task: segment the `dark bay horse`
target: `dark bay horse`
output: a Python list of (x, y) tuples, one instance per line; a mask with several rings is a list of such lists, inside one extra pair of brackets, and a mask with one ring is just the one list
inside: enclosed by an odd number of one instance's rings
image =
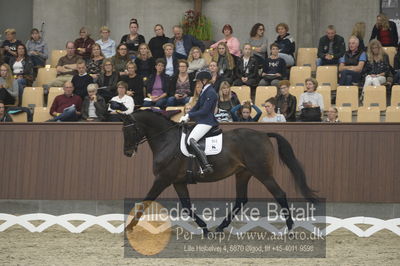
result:
[[(274, 149), (270, 137), (277, 140), (280, 159), (290, 170), (294, 178), (297, 187), (306, 199), (313, 202), (317, 199), (313, 191), (308, 187), (303, 169), (295, 156), (291, 146), (285, 138), (278, 134), (272, 133), (266, 133), (249, 129), (242, 128), (224, 132), (223, 137), (223, 149), (219, 155), (208, 156), (209, 161), (213, 166), (214, 172), (197, 179), (198, 182), (215, 182), (235, 174), (236, 178), (236, 199), (235, 204), (231, 212), (217, 228), (216, 230), (220, 232), (229, 225), (232, 220), (248, 200), (247, 192), (249, 180), (253, 176), (259, 180), (270, 192), (282, 208), (288, 209), (286, 194), (275, 180), (273, 175)], [(181, 129), (180, 125), (151, 110), (135, 111), (132, 115), (121, 115), (124, 124), (123, 128), (124, 138), (124, 154), (130, 157), (136, 152), (139, 144), (147, 140), (153, 153), (153, 170), (155, 177), (152, 187), (146, 196), (144, 202), (154, 201), (168, 186), (173, 185), (180, 199), (183, 208), (187, 209), (188, 213), (203, 230), (204, 233), (208, 232), (206, 223), (192, 212), (190, 199), (187, 184), (186, 174), (188, 159), (181, 153), (180, 148)], [(134, 228), (142, 214), (140, 211), (127, 226), (128, 230)], [(293, 225), (293, 221), (289, 211), (286, 217), (286, 225), (290, 231)], [(144, 205), (143, 210), (148, 206)]]

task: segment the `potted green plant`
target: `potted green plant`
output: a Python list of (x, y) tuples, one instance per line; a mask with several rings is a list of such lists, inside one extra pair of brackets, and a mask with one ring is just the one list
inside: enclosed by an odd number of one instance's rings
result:
[(212, 43), (212, 25), (210, 20), (199, 12), (190, 9), (184, 13), (181, 23), (180, 23), (183, 29), (183, 33), (192, 35), (203, 42), (207, 49)]

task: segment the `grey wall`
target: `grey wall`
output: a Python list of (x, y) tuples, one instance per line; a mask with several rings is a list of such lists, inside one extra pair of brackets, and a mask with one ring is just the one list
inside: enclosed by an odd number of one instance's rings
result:
[(367, 44), (370, 37), (373, 26), (376, 21), (376, 17), (380, 11), (380, 6), (379, 8), (380, 1), (378, 0), (319, 0), (319, 8), (320, 12), (319, 21), (319, 35), (324, 34), (327, 25), (332, 24), (336, 26), (338, 33), (346, 39), (350, 36), (353, 27), (356, 22), (363, 21), (366, 23), (366, 29), (365, 44)]
[(24, 44), (30, 37), (30, 32), (32, 28), (32, 12), (33, 0), (14, 0), (12, 1), (0, 0), (0, 40), (5, 40), (4, 30), (8, 28), (14, 28), (17, 33), (17, 39), (22, 41)]
[[(235, 36), (243, 43), (248, 39), (250, 30), (254, 23), (260, 22), (266, 25), (266, 33), (270, 43), (276, 38), (275, 25), (280, 22), (285, 22), (289, 24), (290, 32), (296, 40), (297, 47), (304, 47), (317, 46), (319, 37), (323, 35), (327, 25), (334, 24), (339, 34), (346, 38), (350, 35), (352, 27), (356, 21), (365, 21), (367, 25), (367, 33), (366, 40), (368, 39), (377, 14), (379, 13), (379, 0), (251, 0), (247, 1), (235, 0), (203, 0), (203, 12), (210, 17), (213, 23), (214, 40), (222, 38), (221, 30), (223, 25), (228, 23), (233, 26)], [(139, 32), (144, 35), (147, 42), (153, 35), (153, 26), (158, 23), (164, 24), (167, 36), (171, 36), (171, 28), (181, 20), (184, 11), (193, 7), (193, 0), (101, 0), (33, 0), (33, 26), (39, 27), (42, 21), (46, 21), (46, 36), (50, 49), (63, 49), (66, 41), (77, 39), (80, 26), (87, 25), (91, 29), (93, 38), (98, 39), (98, 30), (101, 25), (106, 23), (111, 29), (111, 37), (118, 42), (122, 35), (129, 33), (128, 25), (131, 18), (137, 18), (140, 25)]]

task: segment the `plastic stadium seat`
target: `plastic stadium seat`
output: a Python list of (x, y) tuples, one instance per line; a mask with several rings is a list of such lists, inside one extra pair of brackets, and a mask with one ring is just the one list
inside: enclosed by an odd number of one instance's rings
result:
[(349, 107), (337, 107), (338, 111), (338, 119), (342, 122), (352, 122), (352, 109)]
[(159, 107), (153, 106), (151, 107), (141, 107), (138, 109), (142, 110), (153, 109), (161, 109)]
[(337, 66), (318, 66), (316, 74), (316, 78), (319, 84), (319, 86), (330, 86), (332, 90), (336, 90), (338, 82), (338, 70)]
[(172, 116), (171, 119), (172, 120), (176, 122), (179, 122), (180, 118), (184, 115), (184, 106), (177, 106), (173, 107), (171, 106), (166, 108), (166, 111), (176, 110), (180, 110), (182, 112), (175, 114), (177, 115)]
[(384, 50), (387, 54), (389, 58), (389, 62), (392, 67), (394, 66), (394, 58), (397, 52), (397, 51), (396, 47), (383, 47)]
[(364, 91), (364, 101), (363, 106), (367, 107), (372, 106), (378, 106), (381, 111), (387, 110), (386, 109), (386, 87), (384, 86), (367, 86)]
[(250, 87), (248, 86), (232, 86), (231, 89), (231, 91), (235, 92), (237, 94), (238, 98), (241, 103), (244, 101), (250, 101), (251, 99), (251, 94)]
[(276, 97), (277, 93), (277, 87), (273, 86), (259, 86), (256, 88), (255, 103), (254, 103), (257, 107), (261, 107), (263, 103), (264, 105), (265, 100), (266, 100), (272, 97)]
[(330, 86), (319, 86), (316, 92), (320, 93), (323, 97), (324, 107), (324, 111), (327, 111), (331, 106), (331, 90)]
[(297, 102), (296, 107), (296, 111), (298, 111), (298, 105), (301, 94), (304, 93), (304, 88), (306, 87), (302, 86), (291, 86), (289, 90), (289, 93), (296, 97)]
[(55, 79), (57, 75), (57, 71), (56, 68), (39, 68), (38, 70), (38, 74), (35, 82), (35, 86), (41, 87), (42, 86), (45, 84), (49, 83)]
[(379, 107), (361, 107), (358, 109), (357, 118), (357, 122), (380, 122), (380, 111)]
[(297, 52), (296, 65), (297, 66), (310, 66), (312, 70), (312, 71), (316, 71), (316, 64), (318, 48), (299, 48)]
[(307, 66), (295, 66), (291, 68), (290, 73), (290, 82), (292, 86), (305, 86), (305, 79), (312, 77), (311, 76), (311, 67)]
[(395, 85), (392, 87), (391, 100), (391, 106), (399, 106), (400, 104), (400, 85)]
[(352, 111), (354, 111), (358, 109), (359, 105), (358, 91), (358, 87), (356, 86), (339, 86), (338, 88), (337, 86), (336, 99), (336, 106), (339, 107), (350, 107)]
[(399, 123), (400, 121), (400, 106), (389, 106), (386, 110), (386, 122), (394, 122)]
[(49, 114), (50, 108), (44, 107), (35, 107), (34, 110), (33, 118), (33, 122), (45, 122), (48, 120), (54, 118)]
[(33, 107), (31, 108), (38, 107), (43, 107), (43, 102), (44, 102), (43, 98), (44, 98), (43, 92), (43, 88), (41, 87), (25, 87), (24, 92), (22, 98), (22, 106), (25, 107)]
[(47, 105), (47, 107), (51, 107), (54, 100), (56, 96), (61, 95), (64, 93), (64, 92), (62, 87), (51, 87), (49, 90)]
[(24, 123), (28, 122), (27, 118), (28, 120), (27, 113), (25, 112), (20, 112), (22, 113), (14, 114), (9, 114), (13, 121), (13, 122), (17, 122)]
[(51, 62), (50, 60), (51, 67), (56, 67), (57, 63), (58, 63), (59, 59), (67, 54), (66, 50), (52, 50), (51, 55)]

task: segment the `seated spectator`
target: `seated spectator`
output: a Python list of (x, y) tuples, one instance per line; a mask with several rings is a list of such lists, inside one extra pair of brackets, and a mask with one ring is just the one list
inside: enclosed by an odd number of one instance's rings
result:
[(128, 50), (129, 59), (134, 60), (136, 58), (139, 46), (141, 43), (145, 43), (145, 39), (144, 36), (138, 33), (139, 26), (137, 20), (135, 19), (131, 19), (130, 22), (129, 27), (130, 33), (125, 35), (121, 38), (120, 44), (125, 44)]
[(274, 122), (286, 122), (285, 116), (281, 114), (277, 114), (275, 111), (276, 107), (276, 101), (274, 97), (271, 97), (265, 101), (264, 106), (266, 110), (266, 116), (260, 121), (263, 122), (267, 122), (265, 123)]
[(213, 57), (213, 61), (217, 62), (218, 66), (218, 69), (220, 77), (227, 81), (231, 84), (233, 80), (234, 76), (234, 71), (235, 65), (233, 56), (229, 53), (226, 43), (222, 42), (217, 45), (218, 52), (215, 53)]
[(110, 113), (108, 114), (107, 121), (114, 122), (118, 122), (122, 121), (120, 117), (117, 112), (118, 111), (122, 113), (123, 114), (129, 115), (129, 114), (133, 113), (135, 104), (133, 98), (127, 95), (126, 94), (126, 93), (128, 86), (124, 81), (119, 81), (117, 84), (117, 92), (118, 92), (117, 96), (116, 96), (111, 99), (110, 104), (108, 110)]
[(257, 86), (259, 81), (258, 74), (258, 62), (256, 58), (252, 54), (252, 48), (250, 44), (245, 44), (243, 48), (243, 56), (238, 59), (238, 63), (236, 69), (236, 79), (233, 84), (236, 86), (241, 86), (245, 85), (250, 86), (253, 90)]
[(143, 103), (145, 95), (145, 89), (142, 77), (140, 77), (137, 73), (136, 74), (137, 68), (136, 64), (132, 62), (128, 62), (126, 67), (128, 72), (128, 75), (121, 77), (121, 81), (123, 81), (128, 85), (126, 93), (127, 95), (132, 97), (136, 106), (140, 105), (139, 106), (143, 105)]
[(193, 46), (189, 53), (188, 60), (187, 60), (189, 65), (188, 69), (188, 73), (191, 74), (192, 73), (195, 75), (198, 70), (202, 69), (207, 65), (203, 57), (202, 59), (202, 53), (200, 48), (195, 46), (194, 48)]
[(373, 40), (369, 43), (368, 48), (367, 57), (368, 59), (366, 63), (364, 72), (366, 76), (364, 85), (363, 92), (367, 86), (379, 86), (385, 84), (388, 77), (390, 73), (390, 68), (389, 59), (387, 55), (384, 51), (381, 44), (378, 40)]
[(235, 37), (232, 36), (233, 32), (231, 25), (227, 24), (223, 27), (222, 31), (224, 38), (222, 39), (210, 46), (212, 49), (216, 49), (217, 48), (219, 43), (224, 42), (228, 48), (229, 53), (237, 57), (240, 57), (241, 53), (240, 52), (240, 44), (239, 40)]
[(17, 47), (17, 56), (10, 58), (10, 66), (14, 75), (18, 83), (19, 91), (18, 96), (19, 94), (19, 103), (23, 102), (22, 101), (22, 97), (25, 86), (32, 86), (33, 82), (33, 64), (30, 58), (27, 54), (26, 48), (24, 44), (19, 44)]
[(336, 33), (336, 28), (332, 25), (328, 25), (325, 36), (321, 37), (319, 41), (318, 52), (317, 66), (332, 65), (336, 65), (339, 63), (339, 59), (343, 56), (346, 50), (344, 38), (337, 34)]
[(194, 105), (193, 104), (189, 102), (190, 103), (188, 103), (184, 105), (184, 109), (183, 114), (185, 115), (190, 112)]
[(292, 95), (289, 93), (290, 83), (288, 80), (283, 80), (278, 83), (279, 91), (279, 92), (275, 98), (276, 100), (276, 111), (281, 114), (284, 115), (286, 121), (289, 122), (296, 122), (296, 115), (297, 101), (296, 97)]
[(151, 75), (147, 83), (147, 98), (145, 98), (143, 105), (147, 107), (154, 106), (164, 109), (167, 102), (167, 98), (169, 90), (169, 78), (164, 74), (165, 64), (166, 64), (164, 59), (157, 59), (155, 68), (156, 72)]
[(80, 96), (82, 100), (87, 96), (87, 88), (89, 84), (93, 83), (93, 79), (87, 72), (86, 65), (85, 61), (82, 59), (77, 62), (77, 74), (73, 76), (72, 81), (71, 81), (74, 87), (74, 94)]
[(87, 90), (88, 96), (86, 96), (83, 102), (82, 107), (82, 118), (84, 121), (91, 122), (95, 122), (104, 121), (105, 118), (107, 114), (107, 106), (105, 101), (103, 97), (99, 95), (97, 95), (98, 85), (93, 83), (88, 85)]
[(13, 105), (18, 98), (18, 94), (19, 88), (18, 83), (15, 79), (14, 81), (13, 75), (11, 69), (8, 64), (2, 64), (0, 67), (0, 101), (1, 101), (6, 105)]
[(112, 58), (112, 63), (114, 67), (115, 71), (117, 71), (121, 77), (122, 76), (127, 75), (126, 64), (131, 61), (131, 60), (128, 54), (128, 50), (127, 45), (123, 44), (119, 44), (117, 47), (116, 53)]
[(189, 102), (190, 98), (193, 94), (194, 88), (195, 86), (194, 77), (187, 73), (188, 67), (188, 63), (185, 59), (178, 60), (179, 70), (178, 75), (172, 78), (170, 85), (170, 90), (169, 94), (173, 96), (168, 98), (167, 102), (167, 106), (179, 106), (184, 105)]
[(56, 96), (50, 109), (50, 114), (54, 117), (48, 122), (69, 121), (78, 121), (81, 113), (82, 100), (80, 96), (73, 94), (74, 88), (72, 82), (68, 81), (63, 85), (64, 94)]
[(119, 77), (118, 73), (115, 71), (113, 66), (112, 61), (109, 57), (103, 61), (102, 70), (97, 80), (97, 84), (99, 85), (98, 95), (99, 93), (106, 101), (107, 104), (113, 96), (114, 97), (117, 94), (116, 87)]
[(354, 83), (358, 84), (360, 81), (362, 71), (367, 60), (366, 53), (359, 49), (359, 45), (358, 38), (352, 35), (349, 40), (349, 50), (345, 54), (339, 61), (340, 65), (339, 66), (340, 77), (339, 84), (343, 86), (350, 86)]
[(177, 25), (173, 26), (173, 31), (174, 37), (171, 38), (170, 41), (174, 46), (175, 47), (174, 56), (179, 59), (187, 59), (187, 58), (192, 47), (195, 46), (200, 47), (203, 53), (205, 48), (205, 47), (203, 43), (195, 38), (195, 37), (189, 34), (183, 34), (183, 30), (181, 26)]
[(220, 86), (219, 93), (218, 91), (219, 96), (218, 103), (218, 109), (215, 115), (216, 119), (220, 122), (232, 122), (233, 120), (231, 114), (231, 110), (236, 106), (240, 104), (240, 103), (237, 96), (234, 92), (231, 91), (231, 87), (229, 83), (227, 81), (223, 81)]
[(57, 78), (51, 82), (42, 86), (46, 89), (47, 89), (51, 87), (61, 87), (63, 86), (65, 82), (70, 81), (72, 80), (73, 76), (77, 74), (77, 64), (76, 64), (81, 57), (75, 54), (75, 47), (73, 42), (67, 42), (66, 46), (67, 54), (59, 59), (59, 60), (56, 67), (57, 71)]
[(382, 13), (377, 16), (377, 20), (376, 23), (373, 28), (371, 36), (370, 41), (375, 38), (381, 42), (382, 46), (387, 47), (394, 46), (392, 47), (397, 47), (398, 45), (398, 35), (396, 23), (392, 21), (389, 21), (388, 17), (384, 14)]
[(6, 40), (2, 43), (1, 47), (3, 51), (4, 50), (3, 54), (4, 58), (4, 62), (8, 64), (11, 57), (15, 57), (17, 54), (17, 46), (22, 43), (21, 41), (16, 39), (16, 33), (15, 29), (7, 29), (5, 30)]
[(174, 55), (173, 48), (174, 50), (174, 45), (170, 43), (167, 43), (163, 45), (164, 53), (164, 59), (166, 63), (165, 69), (165, 73), (168, 77), (172, 78), (170, 77), (177, 75), (178, 71), (178, 60)]
[[(255, 105), (251, 102), (247, 101), (242, 104), (243, 105), (240, 104), (232, 108), (231, 111), (232, 118), (234, 122), (258, 122), (258, 121), (262, 114), (262, 111)], [(257, 113), (256, 115), (253, 119), (251, 116), (252, 107)]]
[(286, 63), (284, 59), (280, 57), (279, 56), (279, 46), (274, 43), (270, 45), (270, 47), (271, 55), (265, 61), (262, 74), (261, 75), (261, 79), (259, 83), (260, 86), (277, 86), (280, 80), (282, 80), (286, 75)]
[(169, 42), (169, 38), (165, 36), (163, 26), (160, 24), (156, 24), (154, 28), (154, 31), (156, 36), (151, 39), (148, 45), (154, 59), (163, 58), (164, 56), (164, 51), (163, 46), (164, 44)]
[(93, 79), (95, 81), (97, 80), (101, 72), (102, 65), (105, 58), (102, 52), (101, 47), (99, 44), (95, 43), (92, 47), (92, 54), (90, 60), (87, 61), (87, 69), (88, 73)]
[(324, 121), (324, 122), (331, 123), (337, 123), (341, 122), (338, 118), (338, 109), (335, 107), (330, 107), (328, 110), (327, 117)]
[(400, 84), (400, 53), (398, 48), (397, 51), (397, 52), (394, 58), (394, 64), (393, 68), (394, 78), (394, 84)]
[(12, 118), (10, 117), (6, 111), (5, 106), (3, 101), (0, 101), (0, 122), (13, 122)]
[(193, 95), (190, 99), (188, 103), (189, 104), (193, 107), (194, 106), (195, 106), (199, 98), (200, 94), (202, 90), (202, 86), (201, 84), (196, 82), (195, 85), (195, 86), (194, 90)]
[(90, 38), (90, 35), (87, 28), (83, 26), (80, 30), (80, 38), (76, 39), (74, 43), (75, 44), (76, 54), (80, 56), (86, 61), (90, 59), (92, 52), (92, 47), (95, 43), (93, 39)]
[(136, 60), (135, 58), (135, 63), (137, 67), (137, 74), (145, 81), (147, 81), (150, 75), (154, 72), (155, 66), (155, 60), (152, 56), (151, 52), (147, 44), (143, 43), (139, 45), (139, 50)]
[(35, 28), (31, 30), (31, 38), (26, 42), (27, 53), (30, 57), (33, 64), (34, 68), (36, 68), (35, 72), (37, 72), (37, 68), (42, 67), (44, 67), (47, 59), (48, 59), (48, 48), (47, 44), (42, 38), (38, 29)]
[(102, 53), (104, 54), (105, 58), (110, 58), (114, 56), (116, 52), (116, 45), (114, 40), (110, 39), (110, 29), (106, 26), (102, 26), (100, 29), (101, 39), (97, 40), (96, 43), (100, 45)]
[(300, 120), (303, 122), (321, 122), (321, 117), (323, 113), (324, 105), (323, 99), (322, 95), (316, 92), (317, 86), (318, 88), (318, 83), (316, 79), (312, 78), (308, 78), (305, 80), (306, 88), (306, 92), (301, 95), (299, 101), (299, 109), (301, 113), (300, 116)]
[(250, 39), (249, 37), (248, 42), (252, 47), (254, 56), (257, 58), (259, 65), (260, 66), (264, 65), (267, 52), (268, 44), (268, 40), (266, 36), (265, 35), (265, 26), (261, 23), (256, 23), (252, 28), (250, 34)]
[(219, 71), (218, 67), (217, 62), (213, 61), (211, 61), (208, 68), (210, 70), (212, 78), (210, 82), (218, 94), (221, 83), (225, 80), (219, 75)]
[(356, 36), (359, 40), (359, 48), (363, 51), (367, 50), (366, 49), (364, 42), (365, 33), (366, 29), (366, 23), (364, 22), (356, 22), (352, 30), (352, 34), (350, 35)]
[(281, 23), (276, 26), (276, 31), (278, 34), (277, 38), (275, 42), (279, 47), (279, 57), (283, 58), (285, 61), (287, 66), (293, 66), (295, 62), (294, 59), (295, 46), (295, 42), (292, 36), (288, 33), (289, 29), (288, 25), (284, 23)]

